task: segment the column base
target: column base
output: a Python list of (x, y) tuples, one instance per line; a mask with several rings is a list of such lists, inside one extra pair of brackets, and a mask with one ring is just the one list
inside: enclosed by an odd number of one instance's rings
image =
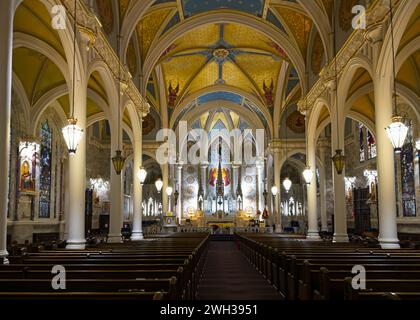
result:
[(131, 238), (130, 236), (131, 241), (139, 241), (144, 240), (143, 232), (141, 231), (137, 231), (139, 232), (132, 232)]
[(73, 250), (84, 250), (85, 248), (85, 244), (86, 244), (85, 240), (81, 240), (77, 241), (78, 240), (70, 241), (72, 240), (68, 241), (67, 242), (66, 249)]
[(0, 251), (0, 260), (2, 263), (3, 264), (9, 264), (9, 260), (7, 258), (8, 254), (7, 250), (2, 250), (4, 251)]
[(346, 234), (337, 234), (335, 233), (333, 237), (333, 242), (336, 243), (348, 243), (349, 241), (348, 235)]
[(390, 239), (378, 238), (379, 242), (382, 249), (400, 249), (399, 240), (397, 239)]
[(281, 234), (283, 230), (281, 224), (276, 224), (275, 227), (275, 233), (280, 234)]
[(108, 236), (107, 243), (120, 243), (124, 242), (122, 240), (122, 235), (120, 234), (109, 234)]
[(306, 238), (306, 239), (311, 240), (320, 240), (321, 238), (318, 231), (308, 231)]

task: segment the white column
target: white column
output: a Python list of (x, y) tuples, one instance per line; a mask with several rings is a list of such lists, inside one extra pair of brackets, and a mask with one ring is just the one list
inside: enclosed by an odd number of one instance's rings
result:
[(397, 223), (395, 183), (394, 152), (393, 147), (384, 129), (390, 124), (392, 115), (392, 82), (391, 78), (382, 78), (380, 79), (374, 79), (375, 99), (375, 104), (377, 112), (375, 112), (375, 121), (377, 129), (376, 135), (377, 151), (378, 190), (379, 227), (379, 235), (378, 239), (383, 249), (395, 249), (400, 248), (397, 231)]
[(262, 211), (261, 206), (262, 190), (263, 186), (262, 185), (262, 171), (263, 167), (260, 160), (257, 160), (256, 163), (256, 211), (260, 211), (261, 214), (259, 218), (262, 219)]
[[(122, 243), (122, 238), (121, 231), (123, 224), (123, 172), (118, 176), (116, 172), (112, 163), (111, 158), (110, 160), (110, 221), (110, 225), (108, 237), (108, 242), (113, 243)], [(111, 124), (110, 122), (111, 130), (111, 157), (115, 155), (116, 150), (122, 149), (122, 129), (118, 130), (118, 126), (117, 119), (113, 119)]]
[(277, 233), (281, 233), (282, 231), (282, 223), (281, 202), (281, 186), (280, 165), (281, 157), (280, 150), (276, 149), (274, 151), (274, 182), (278, 190), (278, 192), (274, 200), (275, 206), (274, 204), (275, 211), (277, 214), (277, 216), (275, 220), (276, 225), (275, 226), (275, 232)]
[(235, 200), (236, 200), (236, 193), (238, 186), (239, 182), (238, 180), (239, 176), (239, 172), (238, 171), (240, 167), (238, 164), (234, 163), (232, 165), (232, 180), (231, 182), (233, 187), (232, 188), (232, 195)]
[(12, 77), (13, 21), (15, 10), (17, 3), (14, 1), (0, 1), (0, 64), (1, 68), (0, 77), (0, 97), (1, 101), (0, 116), (0, 171), (2, 174), (2, 179), (0, 179), (0, 259), (3, 259), (4, 263), (8, 263), (7, 256), (8, 256), (7, 247), (7, 222), (9, 183), (9, 166), (10, 144), (11, 103)]
[[(334, 231), (333, 242), (349, 242), (347, 231), (347, 214), (345, 200), (345, 184), (344, 182), (345, 170), (340, 176), (337, 172), (335, 168), (334, 163), (332, 163), (333, 180), (334, 190)], [(341, 142), (339, 145), (337, 134), (336, 114), (332, 118), (331, 132), (332, 140), (331, 147), (332, 145), (332, 157), (335, 153), (335, 150), (339, 148), (344, 149), (344, 130), (340, 130), (340, 138)], [(339, 127), (343, 129), (344, 125), (339, 123)]]
[(307, 163), (310, 168), (314, 173), (313, 178), (311, 182), (307, 187), (307, 194), (308, 216), (308, 226), (307, 239), (320, 239), (319, 234), (317, 216), (317, 185), (315, 173), (316, 171), (316, 148), (315, 141), (309, 141), (307, 149), (308, 150), (307, 159)]
[[(321, 231), (326, 232), (328, 231), (328, 221), (327, 217), (326, 200), (326, 186), (325, 171), (325, 167), (324, 169), (320, 169), (320, 205), (321, 227)], [(320, 155), (321, 164), (324, 165), (325, 163), (325, 151), (326, 150), (322, 149)], [(315, 181), (316, 179), (316, 172), (315, 170), (314, 175)]]
[(207, 185), (208, 181), (207, 176), (208, 162), (202, 162), (200, 167), (201, 169), (202, 189), (203, 187), (204, 199), (202, 200), (205, 200), (207, 196)]
[[(133, 174), (134, 178), (133, 185), (134, 208), (133, 215), (133, 222), (131, 240), (136, 241), (143, 239), (142, 224), (142, 188), (140, 182), (137, 177), (137, 173), (142, 165), (142, 136), (138, 137), (135, 137), (134, 144), (134, 165)], [(140, 119), (140, 134), (142, 131), (142, 119)]]
[[(85, 249), (85, 203), (86, 175), (86, 113), (87, 91), (87, 84), (85, 79), (80, 79), (76, 79), (75, 100), (75, 106), (74, 115), (76, 119), (78, 119), (77, 125), (84, 131), (78, 147), (76, 154), (69, 157), (69, 212), (65, 215), (68, 217), (67, 222), (69, 224), (68, 229), (67, 249)], [(83, 54), (83, 49), (82, 47), (81, 51)], [(76, 78), (78, 73), (76, 71)]]
[(182, 223), (182, 219), (184, 215), (183, 211), (182, 186), (182, 173), (183, 165), (181, 161), (177, 166), (177, 177), (178, 191), (179, 193), (177, 201), (178, 201), (177, 206), (177, 213), (179, 223), (180, 225)]
[(168, 174), (169, 168), (169, 164), (164, 164), (161, 166), (162, 170), (162, 179), (163, 185), (161, 193), (162, 197), (162, 211), (165, 216), (169, 209), (168, 204), (168, 198), (166, 192), (166, 190), (169, 185), (169, 179)]

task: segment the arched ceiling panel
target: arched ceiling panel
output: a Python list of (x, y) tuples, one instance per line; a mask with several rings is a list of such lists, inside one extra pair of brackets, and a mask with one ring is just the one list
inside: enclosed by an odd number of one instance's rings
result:
[(60, 38), (56, 30), (52, 29), (51, 19), (51, 15), (41, 1), (37, 0), (25, 0), (17, 9), (14, 18), (14, 32), (21, 32), (35, 37), (45, 42), (61, 54), (64, 59), (66, 59), (63, 47), (62, 47)]
[(400, 50), (402, 49), (409, 43), (418, 36), (420, 35), (420, 3), (411, 17), (409, 22), (402, 38), (400, 42), (399, 48)]
[(32, 107), (41, 96), (52, 89), (61, 85), (66, 84), (64, 77), (56, 65), (44, 55), (36, 51), (23, 47), (14, 49), (13, 54), (13, 70), (22, 83), (30, 103)]
[(400, 69), (397, 76), (397, 81), (402, 84), (409, 88), (420, 96), (420, 50), (418, 50), (406, 60)]

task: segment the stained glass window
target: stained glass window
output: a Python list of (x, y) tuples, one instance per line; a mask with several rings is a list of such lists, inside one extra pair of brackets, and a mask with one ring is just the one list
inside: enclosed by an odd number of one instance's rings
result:
[(416, 209), (415, 186), (414, 161), (413, 138), (411, 122), (409, 121), (405, 123), (409, 126), (409, 129), (405, 144), (402, 149), (401, 155), (401, 172), (402, 202), (403, 216), (407, 217), (416, 216)]
[(52, 149), (52, 132), (49, 126), (47, 121), (42, 124), (40, 132), (41, 143), (40, 158), (40, 191), (39, 218), (49, 218), (50, 216), (51, 187), (51, 181)]
[(365, 153), (364, 136), (364, 125), (361, 123), (358, 124), (359, 134), (359, 160), (360, 162), (364, 162), (365, 160)]
[(375, 139), (372, 134), (368, 129), (367, 131), (367, 143), (368, 159), (372, 159), (376, 158), (377, 154), (376, 143)]

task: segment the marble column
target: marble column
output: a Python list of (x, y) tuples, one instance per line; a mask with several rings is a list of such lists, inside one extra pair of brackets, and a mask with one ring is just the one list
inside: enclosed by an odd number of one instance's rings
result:
[[(111, 158), (110, 160), (110, 221), (110, 225), (108, 237), (108, 243), (122, 243), (122, 238), (121, 231), (123, 224), (123, 170), (119, 176), (117, 174), (112, 163)], [(111, 130), (111, 157), (115, 155), (116, 150), (122, 149), (122, 129), (118, 130), (118, 126), (117, 119), (114, 119), (112, 125), (110, 122)]]
[[(375, 107), (377, 112), (375, 112), (375, 124), (378, 129), (376, 133), (377, 157), (378, 189), (378, 204), (379, 234), (378, 239), (383, 249), (397, 249), (400, 247), (398, 238), (396, 205), (397, 207), (395, 184), (394, 149), (384, 129), (391, 123), (391, 119), (393, 115), (393, 78), (392, 74), (375, 74), (373, 81), (374, 85)], [(382, 51), (383, 35), (384, 33), (380, 24), (376, 24), (367, 30), (366, 35), (372, 47), (372, 58), (374, 68), (377, 68)]]
[(202, 162), (200, 166), (201, 170), (202, 187), (204, 195), (204, 200), (206, 199), (207, 195), (207, 186), (208, 180), (207, 175), (208, 167), (209, 163), (207, 162)]
[[(333, 242), (349, 242), (347, 231), (347, 215), (345, 197), (345, 184), (344, 180), (345, 174), (345, 170), (343, 170), (342, 174), (338, 174), (336, 170), (333, 161), (332, 164), (333, 179), (334, 193), (334, 231)], [(338, 139), (337, 133), (336, 114), (332, 118), (331, 134), (332, 140), (331, 146), (332, 148), (331, 153), (334, 157), (336, 149), (343, 149), (344, 141), (344, 133), (342, 129), (340, 132), (340, 136)], [(344, 128), (344, 125), (340, 124), (341, 128)], [(332, 94), (335, 96), (335, 93)]]
[(162, 211), (164, 215), (168, 212), (169, 209), (168, 204), (168, 198), (166, 192), (166, 190), (169, 185), (169, 166), (168, 164), (164, 164), (161, 166), (162, 170), (162, 179), (163, 185), (161, 193), (162, 199)]
[(308, 219), (308, 224), (307, 239), (315, 240), (320, 239), (319, 234), (318, 226), (317, 201), (317, 185), (315, 173), (316, 171), (316, 141), (308, 141), (307, 154), (307, 164), (310, 168), (313, 171), (314, 175), (309, 185), (307, 185), (307, 197)]
[(386, 133), (382, 128), (386, 127), (391, 123), (392, 113), (392, 100), (393, 94), (391, 78), (382, 78), (380, 79), (374, 79), (375, 97), (375, 105), (380, 107), (380, 112), (375, 112), (375, 117), (376, 127), (379, 128), (376, 133), (377, 153), (378, 189), (379, 229), (379, 235), (378, 239), (382, 248), (387, 249), (396, 249), (400, 247), (397, 231), (397, 218), (396, 205), (394, 155), (393, 147)]
[[(78, 120), (77, 125), (84, 131), (78, 147), (76, 154), (69, 157), (69, 189), (67, 192), (69, 199), (69, 213), (66, 212), (68, 227), (67, 249), (85, 249), (85, 200), (86, 178), (86, 133), (87, 87), (87, 76), (83, 73), (84, 68), (80, 66), (81, 62), (79, 62), (79, 66), (76, 65), (76, 74), (74, 110), (74, 117)], [(78, 42), (83, 63), (86, 64), (87, 54), (87, 38), (82, 36)]]
[(133, 241), (143, 240), (142, 221), (143, 210), (142, 205), (142, 186), (137, 176), (137, 171), (141, 168), (142, 164), (142, 138), (141, 134), (142, 130), (142, 119), (140, 119), (140, 136), (134, 138), (134, 150), (133, 148), (134, 156), (133, 175), (134, 179), (133, 184), (133, 196), (134, 200), (133, 219), (133, 223), (131, 239)]
[(178, 200), (177, 207), (177, 215), (179, 223), (180, 225), (182, 222), (182, 220), (184, 216), (183, 209), (182, 189), (183, 174), (182, 173), (183, 167), (183, 163), (181, 162), (177, 164), (177, 189), (179, 194), (178, 197), (177, 202)]
[(277, 214), (275, 220), (275, 232), (277, 233), (281, 233), (282, 231), (282, 223), (281, 202), (281, 178), (280, 173), (281, 167), (280, 169), (281, 163), (281, 154), (279, 149), (275, 149), (273, 154), (274, 158), (274, 183), (276, 186), (278, 190), (278, 192), (274, 200), (275, 206), (274, 204), (275, 211)]
[(0, 1), (0, 64), (1, 68), (0, 77), (0, 97), (1, 101), (0, 118), (0, 171), (3, 177), (0, 181), (0, 259), (3, 259), (4, 263), (8, 263), (7, 256), (8, 256), (7, 247), (7, 220), (8, 206), (9, 180), (8, 176), (9, 168), (10, 142), (11, 106), (12, 80), (13, 30), (13, 20), (17, 2), (11, 0), (9, 1)]
[[(328, 220), (327, 216), (326, 199), (326, 183), (325, 172), (325, 168), (319, 170), (320, 172), (320, 205), (321, 227), (321, 231), (326, 232), (328, 232)], [(322, 166), (323, 165), (325, 165), (325, 150), (321, 148), (320, 158)], [(314, 178), (316, 181), (316, 170), (314, 173)]]

